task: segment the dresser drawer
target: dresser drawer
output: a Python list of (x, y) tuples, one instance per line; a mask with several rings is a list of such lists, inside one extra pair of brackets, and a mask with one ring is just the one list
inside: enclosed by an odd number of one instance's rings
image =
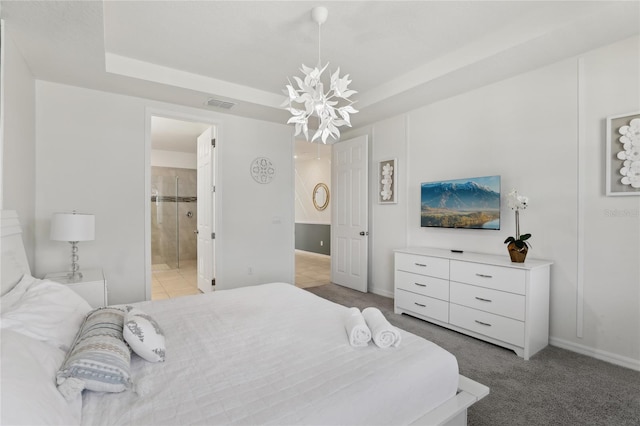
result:
[(396, 253), (395, 258), (395, 268), (398, 270), (430, 276), (445, 279), (449, 279), (449, 260), (440, 258), (423, 256), (403, 253)]
[(396, 300), (395, 301), (397, 307), (403, 310), (409, 311), (444, 322), (448, 322), (449, 312), (449, 303), (445, 301), (440, 300), (402, 290), (397, 290), (395, 296)]
[(451, 280), (458, 282), (476, 285), (480, 286), (524, 295), (526, 284), (526, 270), (469, 262), (456, 261), (452, 260), (450, 265), (451, 269)]
[(524, 322), (500, 316), (452, 303), (450, 306), (450, 324), (505, 342), (522, 347), (524, 346)]
[(401, 271), (396, 271), (396, 288), (405, 290), (427, 296), (447, 301), (449, 300), (449, 282), (448, 280), (417, 274)]
[(451, 287), (450, 298), (451, 302), (495, 314), (515, 319), (521, 321), (525, 321), (525, 296), (481, 287), (454, 282), (452, 282)]

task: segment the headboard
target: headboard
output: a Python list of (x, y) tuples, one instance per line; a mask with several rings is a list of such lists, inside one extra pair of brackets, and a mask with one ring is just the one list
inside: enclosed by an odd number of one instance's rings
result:
[(1, 282), (0, 295), (3, 295), (17, 284), (24, 274), (30, 274), (30, 270), (22, 238), (22, 231), (16, 211), (10, 210), (2, 210), (0, 222), (1, 232), (1, 238), (0, 247), (2, 256), (0, 266), (1, 274)]

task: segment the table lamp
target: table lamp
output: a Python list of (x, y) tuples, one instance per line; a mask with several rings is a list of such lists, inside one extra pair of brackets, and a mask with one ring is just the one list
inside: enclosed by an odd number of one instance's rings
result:
[(91, 214), (76, 213), (75, 211), (71, 213), (54, 213), (51, 222), (51, 226), (50, 239), (56, 241), (67, 241), (72, 245), (71, 266), (71, 271), (68, 275), (68, 278), (73, 281), (81, 279), (83, 275), (78, 271), (79, 267), (77, 262), (79, 258), (77, 242), (82, 241), (90, 241), (95, 239), (95, 216)]

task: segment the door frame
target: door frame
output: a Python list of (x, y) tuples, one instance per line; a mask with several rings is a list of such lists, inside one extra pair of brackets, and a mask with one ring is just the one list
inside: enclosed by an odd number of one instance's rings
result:
[[(222, 125), (220, 121), (214, 119), (205, 112), (201, 115), (177, 111), (168, 109), (145, 107), (145, 130), (144, 153), (145, 162), (144, 167), (144, 197), (143, 201), (144, 219), (144, 242), (145, 276), (145, 300), (151, 300), (152, 294), (152, 279), (151, 262), (152, 258), (151, 245), (151, 206), (149, 201), (151, 197), (151, 127), (152, 117), (159, 117), (192, 122), (204, 123), (216, 128), (216, 147), (221, 143)], [(216, 198), (220, 199), (221, 191), (218, 168), (219, 150), (214, 157), (213, 171), (216, 184)], [(214, 229), (218, 230), (219, 210), (219, 201), (214, 204)], [(214, 262), (217, 262), (217, 249), (214, 253)], [(218, 233), (215, 238), (218, 239)]]

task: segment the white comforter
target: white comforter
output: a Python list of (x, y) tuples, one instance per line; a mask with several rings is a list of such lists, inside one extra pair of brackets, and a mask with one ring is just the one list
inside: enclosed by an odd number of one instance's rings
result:
[(132, 376), (142, 396), (130, 391), (113, 394), (84, 392), (82, 422), (87, 425), (281, 424), (309, 424), (334, 425), (341, 424), (406, 424), (455, 395), (458, 382), (458, 367), (454, 356), (432, 343), (402, 330), (402, 344), (397, 348), (381, 349), (372, 344), (364, 348), (355, 348), (349, 345), (343, 322), (345, 307), (328, 301), (288, 284), (276, 283), (162, 301), (136, 304), (157, 320), (167, 337), (166, 362), (153, 364), (132, 355)]

